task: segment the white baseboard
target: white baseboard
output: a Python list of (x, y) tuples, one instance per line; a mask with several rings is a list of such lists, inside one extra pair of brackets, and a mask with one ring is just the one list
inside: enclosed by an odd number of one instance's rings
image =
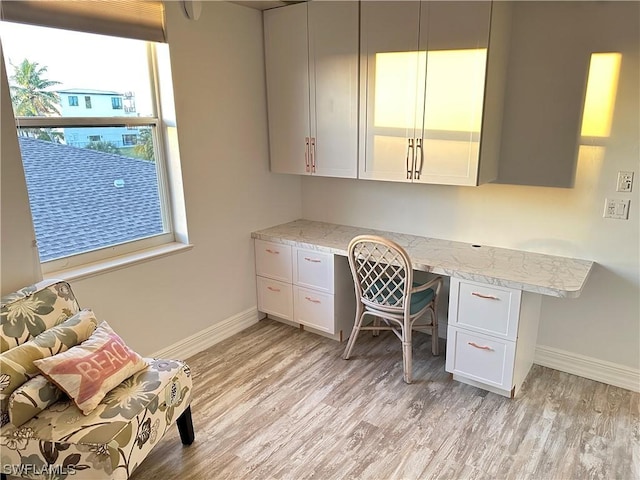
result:
[(626, 389), (636, 392), (640, 392), (640, 370), (618, 364), (613, 363), (550, 347), (542, 346), (538, 345), (535, 350), (534, 359), (534, 363), (543, 366)]
[(180, 341), (173, 344), (149, 356), (159, 358), (170, 358), (183, 360), (204, 350), (237, 333), (253, 325), (258, 322), (258, 310), (254, 307), (232, 316)]

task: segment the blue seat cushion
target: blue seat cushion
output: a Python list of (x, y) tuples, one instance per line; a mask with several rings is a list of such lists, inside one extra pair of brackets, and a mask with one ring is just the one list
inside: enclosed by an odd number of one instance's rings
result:
[[(412, 315), (418, 312), (433, 300), (435, 294), (434, 290), (429, 288), (423, 291), (412, 294), (410, 298), (410, 314)], [(390, 290), (394, 289), (396, 284), (393, 282), (387, 285), (385, 281), (379, 280), (371, 288), (372, 292), (375, 296), (374, 301), (383, 304), (386, 297), (389, 296)], [(399, 303), (401, 300), (401, 288), (392, 293), (386, 304), (393, 305), (394, 301)], [(417, 287), (422, 284), (413, 281), (413, 287)]]

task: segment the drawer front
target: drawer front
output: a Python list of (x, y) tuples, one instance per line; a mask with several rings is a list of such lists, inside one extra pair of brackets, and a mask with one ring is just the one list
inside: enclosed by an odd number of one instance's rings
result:
[(449, 324), (470, 329), (482, 333), (514, 341), (517, 337), (517, 331), (522, 291), (518, 290), (452, 278), (451, 280), (449, 310)]
[(332, 254), (303, 249), (294, 249), (294, 278), (293, 283), (303, 287), (316, 289), (328, 293), (334, 293), (334, 259)]
[(300, 287), (293, 285), (294, 297), (294, 321), (331, 334), (335, 334), (334, 307), (334, 296), (332, 295)]
[(293, 297), (292, 284), (281, 282), (271, 279), (258, 276), (257, 281), (258, 310), (265, 313), (274, 315), (287, 320), (293, 320)]
[(256, 275), (291, 283), (292, 281), (292, 260), (291, 247), (287, 245), (263, 241), (261, 240), (255, 240)]
[(449, 326), (447, 336), (446, 370), (451, 373), (506, 390), (511, 390), (512, 386), (515, 356), (515, 342), (500, 339)]

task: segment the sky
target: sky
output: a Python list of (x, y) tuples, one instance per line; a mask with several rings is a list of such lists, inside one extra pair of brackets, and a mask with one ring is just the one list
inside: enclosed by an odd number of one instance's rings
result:
[(150, 114), (151, 100), (146, 45), (144, 41), (90, 34), (4, 22), (0, 22), (0, 36), (8, 77), (14, 73), (11, 64), (18, 65), (24, 58), (49, 68), (45, 78), (62, 82), (56, 88), (60, 89), (77, 88), (84, 88), (122, 92), (131, 91), (135, 92), (137, 112), (143, 115)]

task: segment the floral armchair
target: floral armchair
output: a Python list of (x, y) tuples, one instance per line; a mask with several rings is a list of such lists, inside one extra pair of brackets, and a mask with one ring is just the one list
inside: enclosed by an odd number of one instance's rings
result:
[(22, 289), (2, 298), (0, 325), (0, 363), (0, 396), (1, 416), (0, 437), (1, 475), (3, 480), (8, 476), (38, 479), (127, 479), (176, 420), (183, 445), (190, 445), (194, 439), (190, 408), (192, 385), (189, 367), (182, 361), (146, 358), (141, 368), (107, 393), (97, 406), (89, 412), (84, 412), (54, 384), (26, 367), (20, 371), (31, 388), (11, 387), (13, 380), (5, 370), (13, 368), (9, 358), (18, 348), (30, 342), (52, 357), (83, 343), (79, 331), (59, 330), (60, 325), (70, 323), (81, 311), (68, 283), (61, 281), (46, 281)]

